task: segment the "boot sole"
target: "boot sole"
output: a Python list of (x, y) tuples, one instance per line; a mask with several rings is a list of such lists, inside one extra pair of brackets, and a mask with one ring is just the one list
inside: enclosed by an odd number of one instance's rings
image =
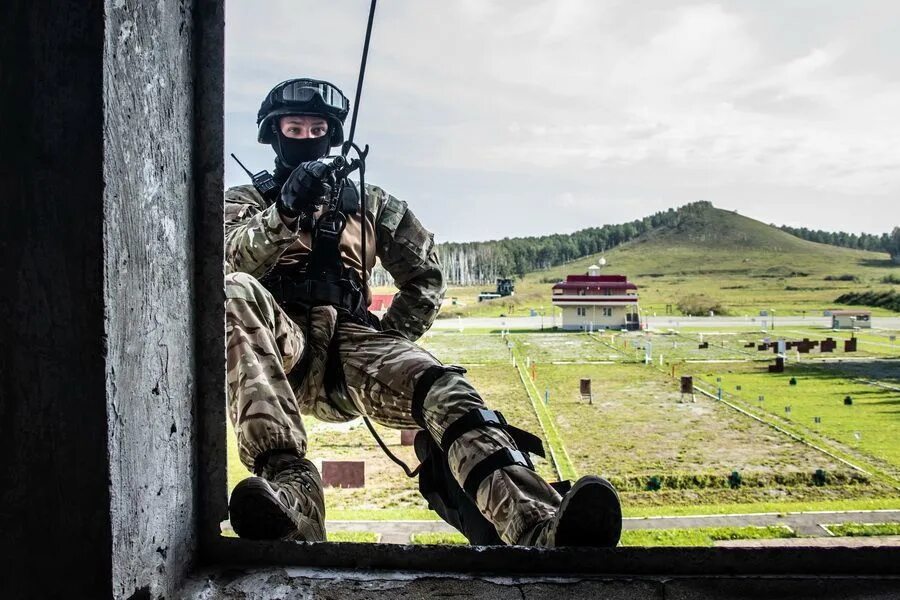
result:
[(251, 477), (240, 482), (233, 490), (230, 501), (229, 508), (231, 526), (238, 536), (245, 539), (262, 540), (271, 540), (280, 539), (296, 531), (297, 527), (278, 502), (271, 494), (270, 488), (262, 478), (256, 477)]
[(617, 493), (612, 485), (603, 478), (595, 476), (586, 476), (579, 479), (563, 499), (559, 512), (559, 520), (553, 546), (597, 547), (616, 547), (621, 536), (622, 524), (621, 505)]

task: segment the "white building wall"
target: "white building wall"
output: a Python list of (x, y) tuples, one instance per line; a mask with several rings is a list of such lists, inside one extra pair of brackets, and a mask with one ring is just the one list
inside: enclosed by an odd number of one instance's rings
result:
[(871, 328), (871, 319), (868, 317), (864, 318), (858, 317), (854, 318), (848, 315), (833, 315), (832, 329), (851, 329), (855, 327), (862, 328)]
[[(635, 310), (633, 306), (622, 305), (607, 307), (611, 309), (611, 316), (604, 316), (602, 306), (566, 306), (562, 307), (562, 329), (575, 330), (604, 329), (608, 328), (619, 329), (626, 328), (626, 313)], [(584, 315), (578, 315), (578, 308), (584, 308)]]

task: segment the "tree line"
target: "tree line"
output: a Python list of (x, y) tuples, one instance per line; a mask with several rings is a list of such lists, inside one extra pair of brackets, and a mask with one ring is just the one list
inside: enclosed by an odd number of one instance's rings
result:
[(798, 228), (784, 225), (778, 228), (804, 240), (836, 246), (869, 251), (889, 253), (896, 262), (900, 262), (900, 227), (894, 227), (891, 233), (876, 234), (839, 232), (833, 232), (809, 229), (804, 227)]
[[(713, 208), (709, 201), (698, 201), (678, 208), (658, 212), (644, 218), (624, 223), (584, 229), (568, 234), (507, 238), (496, 240), (473, 242), (445, 242), (437, 245), (437, 250), (448, 285), (478, 285), (494, 283), (499, 277), (522, 277), (528, 272), (545, 269), (590, 255), (604, 252), (633, 239), (653, 229), (665, 226), (677, 226), (687, 215)], [(390, 282), (390, 276), (380, 267), (372, 275), (373, 285), (383, 285)]]

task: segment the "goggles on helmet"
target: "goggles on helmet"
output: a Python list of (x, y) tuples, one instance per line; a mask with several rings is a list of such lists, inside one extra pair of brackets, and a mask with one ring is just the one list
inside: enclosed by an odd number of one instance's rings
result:
[(271, 100), (274, 105), (280, 104), (288, 108), (294, 105), (302, 105), (297, 108), (304, 108), (317, 99), (325, 105), (339, 112), (349, 111), (349, 101), (339, 89), (326, 82), (308, 79), (300, 79), (286, 82), (271, 91)]
[(259, 143), (272, 144), (275, 140), (275, 132), (277, 128), (277, 119), (282, 116), (310, 114), (324, 116), (329, 121), (330, 139), (330, 146), (337, 146), (343, 143), (343, 123), (349, 113), (349, 100), (337, 87), (325, 81), (305, 78), (286, 80), (278, 84), (267, 94), (257, 115), (258, 139)]

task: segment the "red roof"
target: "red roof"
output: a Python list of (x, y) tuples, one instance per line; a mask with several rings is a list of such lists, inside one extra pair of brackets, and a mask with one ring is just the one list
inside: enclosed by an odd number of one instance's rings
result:
[(636, 290), (637, 286), (633, 283), (627, 282), (568, 282), (558, 283), (553, 286), (553, 289), (571, 290), (594, 289), (598, 290), (607, 289), (622, 289), (627, 290), (629, 289)]
[(553, 290), (576, 291), (583, 291), (586, 293), (593, 290), (598, 294), (604, 294), (603, 290), (638, 290), (637, 285), (627, 281), (626, 276), (622, 275), (568, 275), (565, 282), (558, 283), (553, 286)]
[(626, 282), (627, 280), (626, 276), (620, 275), (600, 275), (596, 276), (588, 275), (567, 275), (566, 283), (585, 282)]
[(588, 298), (581, 296), (575, 296), (559, 295), (552, 298), (552, 303), (567, 303), (593, 305), (602, 305), (608, 303), (636, 303), (639, 297), (635, 296), (627, 298), (604, 298), (600, 299), (594, 298)]

